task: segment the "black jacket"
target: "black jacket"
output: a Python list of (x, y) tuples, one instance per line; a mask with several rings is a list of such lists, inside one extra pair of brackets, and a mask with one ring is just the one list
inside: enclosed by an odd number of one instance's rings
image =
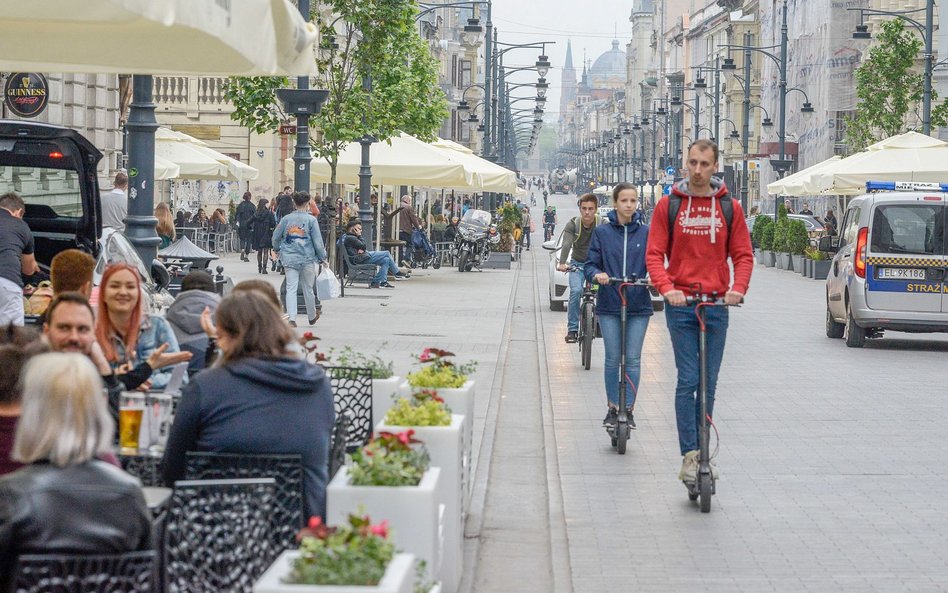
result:
[(150, 515), (138, 480), (109, 463), (95, 460), (61, 469), (48, 463), (36, 463), (0, 478), (0, 590), (7, 591), (2, 576), (10, 575), (15, 557), (24, 554), (112, 554), (153, 549)]
[(240, 360), (204, 371), (195, 376), (184, 390), (171, 428), (163, 462), (164, 482), (170, 486), (185, 476), (185, 452), (190, 451), (223, 452), (253, 454), (298, 454), (302, 456), (304, 480), (304, 510), (307, 516), (325, 516), (328, 456), (334, 418), (333, 399), (329, 380), (322, 368), (299, 359), (287, 358), (272, 359), (252, 358)]
[(347, 232), (343, 239), (343, 244), (350, 260), (355, 264), (360, 264), (366, 262), (369, 258), (367, 247), (361, 237)]
[(250, 232), (250, 226), (249, 224), (256, 210), (255, 205), (249, 200), (244, 200), (237, 206), (235, 214), (236, 222), (238, 226), (238, 231), (241, 236), (249, 236)]
[(272, 240), (272, 233), (276, 226), (276, 221), (272, 212), (268, 209), (256, 211), (251, 219), (252, 237), (252, 245), (254, 249), (270, 249)]

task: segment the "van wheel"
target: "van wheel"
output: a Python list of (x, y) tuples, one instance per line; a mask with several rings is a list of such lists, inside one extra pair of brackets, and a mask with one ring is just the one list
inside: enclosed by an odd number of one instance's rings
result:
[(838, 339), (844, 337), (845, 328), (845, 324), (836, 322), (833, 317), (828, 305), (827, 305), (825, 326), (826, 336), (833, 339)]
[(866, 330), (856, 325), (850, 309), (847, 313), (847, 322), (845, 325), (845, 342), (848, 347), (855, 348), (861, 348), (864, 346), (866, 338)]

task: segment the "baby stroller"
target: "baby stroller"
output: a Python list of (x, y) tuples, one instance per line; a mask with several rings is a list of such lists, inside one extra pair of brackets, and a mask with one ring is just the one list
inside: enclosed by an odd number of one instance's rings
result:
[(432, 268), (437, 269), (441, 267), (441, 261), (424, 230), (420, 229), (415, 229), (412, 233), (408, 252), (409, 258), (408, 262), (412, 268), (426, 268), (430, 265)]

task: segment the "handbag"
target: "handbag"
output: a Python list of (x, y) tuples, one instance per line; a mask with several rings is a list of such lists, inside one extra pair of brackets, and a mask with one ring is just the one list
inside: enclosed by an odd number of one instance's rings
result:
[(340, 297), (341, 292), (341, 285), (338, 279), (328, 266), (322, 268), (316, 279), (315, 285), (318, 297), (321, 301)]

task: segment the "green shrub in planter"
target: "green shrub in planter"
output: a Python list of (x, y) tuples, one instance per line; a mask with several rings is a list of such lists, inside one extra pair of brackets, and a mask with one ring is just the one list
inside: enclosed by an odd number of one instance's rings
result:
[(785, 218), (777, 221), (774, 228), (773, 248), (772, 251), (780, 253), (788, 253), (787, 242), (789, 224), (787, 219)]
[(768, 216), (760, 214), (756, 217), (754, 223), (752, 233), (752, 242), (754, 247), (764, 249), (762, 242), (762, 235), (767, 226), (773, 225), (773, 221)]
[(352, 454), (352, 466), (347, 469), (352, 486), (417, 486), (430, 464), (429, 456), (425, 447), (414, 448), (410, 445), (422, 442), (413, 438), (414, 430), (409, 430), (399, 433), (380, 432), (364, 447)]
[(809, 237), (803, 220), (788, 220), (786, 239), (787, 252), (793, 255), (799, 255), (803, 254), (809, 243)]
[(451, 422), (451, 410), (447, 408), (444, 401), (435, 391), (424, 389), (407, 397), (397, 399), (393, 407), (386, 413), (384, 421), (386, 425), (399, 426), (449, 426)]
[(765, 251), (774, 251), (775, 229), (775, 225), (771, 222), (761, 231), (761, 249)]
[(469, 374), (474, 372), (477, 363), (471, 362), (461, 365), (455, 365), (450, 359), (455, 355), (451, 352), (434, 348), (426, 348), (416, 360), (425, 365), (422, 369), (414, 373), (409, 373), (406, 378), (412, 387), (437, 389), (442, 388), (458, 388), (463, 387)]
[(310, 585), (361, 586), (374, 586), (378, 584), (395, 554), (395, 546), (388, 538), (388, 521), (372, 526), (369, 517), (349, 515), (349, 524), (334, 528), (327, 527), (318, 516), (311, 518), (307, 527), (300, 531), (300, 556), (293, 563), (287, 582), (293, 584)]
[(394, 375), (394, 367), (393, 363), (384, 361), (379, 355), (381, 348), (371, 355), (365, 354), (355, 350), (350, 346), (346, 346), (339, 350), (332, 348), (329, 349), (328, 359), (335, 365), (347, 367), (366, 368), (372, 369), (372, 379), (388, 379)]

